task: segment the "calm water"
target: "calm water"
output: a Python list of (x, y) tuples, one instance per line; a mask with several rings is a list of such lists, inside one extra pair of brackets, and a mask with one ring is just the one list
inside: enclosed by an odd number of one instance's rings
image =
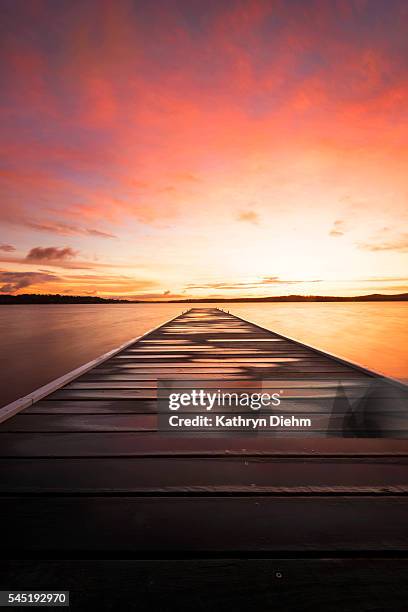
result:
[[(0, 306), (1, 355), (0, 406), (32, 391), (40, 386), (164, 322), (180, 313), (189, 306), (182, 304), (111, 305), (48, 305)], [(354, 303), (272, 304), (223, 304), (222, 307), (232, 313), (271, 329), (388, 375), (408, 381), (408, 303)]]

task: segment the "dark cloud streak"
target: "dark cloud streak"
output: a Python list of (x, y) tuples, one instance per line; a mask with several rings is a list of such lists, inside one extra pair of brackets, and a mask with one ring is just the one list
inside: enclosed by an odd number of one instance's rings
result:
[(199, 284), (190, 284), (185, 287), (187, 290), (196, 289), (225, 289), (229, 290), (252, 289), (256, 289), (271, 285), (289, 285), (303, 283), (317, 283), (322, 281), (318, 279), (308, 280), (289, 280), (281, 279), (275, 275), (270, 277), (265, 277), (257, 282), (238, 282), (240, 283), (228, 282), (207, 283)]
[(73, 259), (78, 253), (78, 252), (69, 247), (61, 248), (63, 247), (33, 247), (26, 256), (26, 260), (30, 262), (41, 262), (64, 261)]
[(0, 293), (13, 293), (21, 289), (23, 289), (36, 284), (60, 280), (58, 276), (52, 274), (35, 272), (14, 272), (0, 271)]

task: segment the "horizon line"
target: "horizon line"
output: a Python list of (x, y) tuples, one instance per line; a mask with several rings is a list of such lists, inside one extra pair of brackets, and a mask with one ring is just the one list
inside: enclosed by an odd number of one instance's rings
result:
[(219, 303), (256, 302), (256, 303), (269, 302), (303, 302), (322, 301), (326, 302), (347, 301), (408, 301), (408, 292), (403, 293), (393, 294), (371, 293), (373, 294), (361, 294), (352, 296), (308, 295), (295, 294), (274, 296), (252, 297), (234, 297), (216, 298), (212, 297), (202, 298), (192, 298), (162, 299), (158, 296), (154, 299), (115, 297), (107, 297), (83, 295), (49, 294), (26, 293), (24, 294), (6, 294), (0, 295), (0, 304), (37, 303), (78, 303), (82, 302), (91, 303)]

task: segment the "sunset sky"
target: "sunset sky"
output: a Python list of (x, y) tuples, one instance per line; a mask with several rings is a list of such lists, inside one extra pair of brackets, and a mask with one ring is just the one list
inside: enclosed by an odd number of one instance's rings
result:
[(214, 297), (301, 294), (351, 295), (377, 292), (398, 293), (408, 291), (408, 8), (407, 0), (249, 0), (68, 0), (0, 0), (1, 58), (1, 141), (0, 182), (1, 186), (0, 289), (3, 293), (58, 293), (135, 298)]

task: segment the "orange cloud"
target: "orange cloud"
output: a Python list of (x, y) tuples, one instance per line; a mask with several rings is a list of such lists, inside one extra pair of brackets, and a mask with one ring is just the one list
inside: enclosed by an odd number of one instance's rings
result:
[(370, 251), (391, 251), (408, 252), (408, 232), (400, 233), (396, 233), (390, 236), (388, 231), (383, 231), (381, 235), (378, 235), (370, 240), (370, 241), (359, 243), (359, 248)]
[(328, 234), (332, 237), (339, 237), (344, 235), (345, 231), (345, 222), (342, 220), (335, 220), (333, 224), (332, 228)]
[(239, 213), (238, 218), (239, 221), (247, 222), (256, 225), (259, 223), (259, 216), (255, 211), (249, 210), (247, 211), (243, 211)]
[(12, 272), (0, 271), (0, 293), (13, 293), (22, 289), (25, 289), (33, 285), (41, 285), (59, 280), (59, 278), (53, 274), (33, 272)]

